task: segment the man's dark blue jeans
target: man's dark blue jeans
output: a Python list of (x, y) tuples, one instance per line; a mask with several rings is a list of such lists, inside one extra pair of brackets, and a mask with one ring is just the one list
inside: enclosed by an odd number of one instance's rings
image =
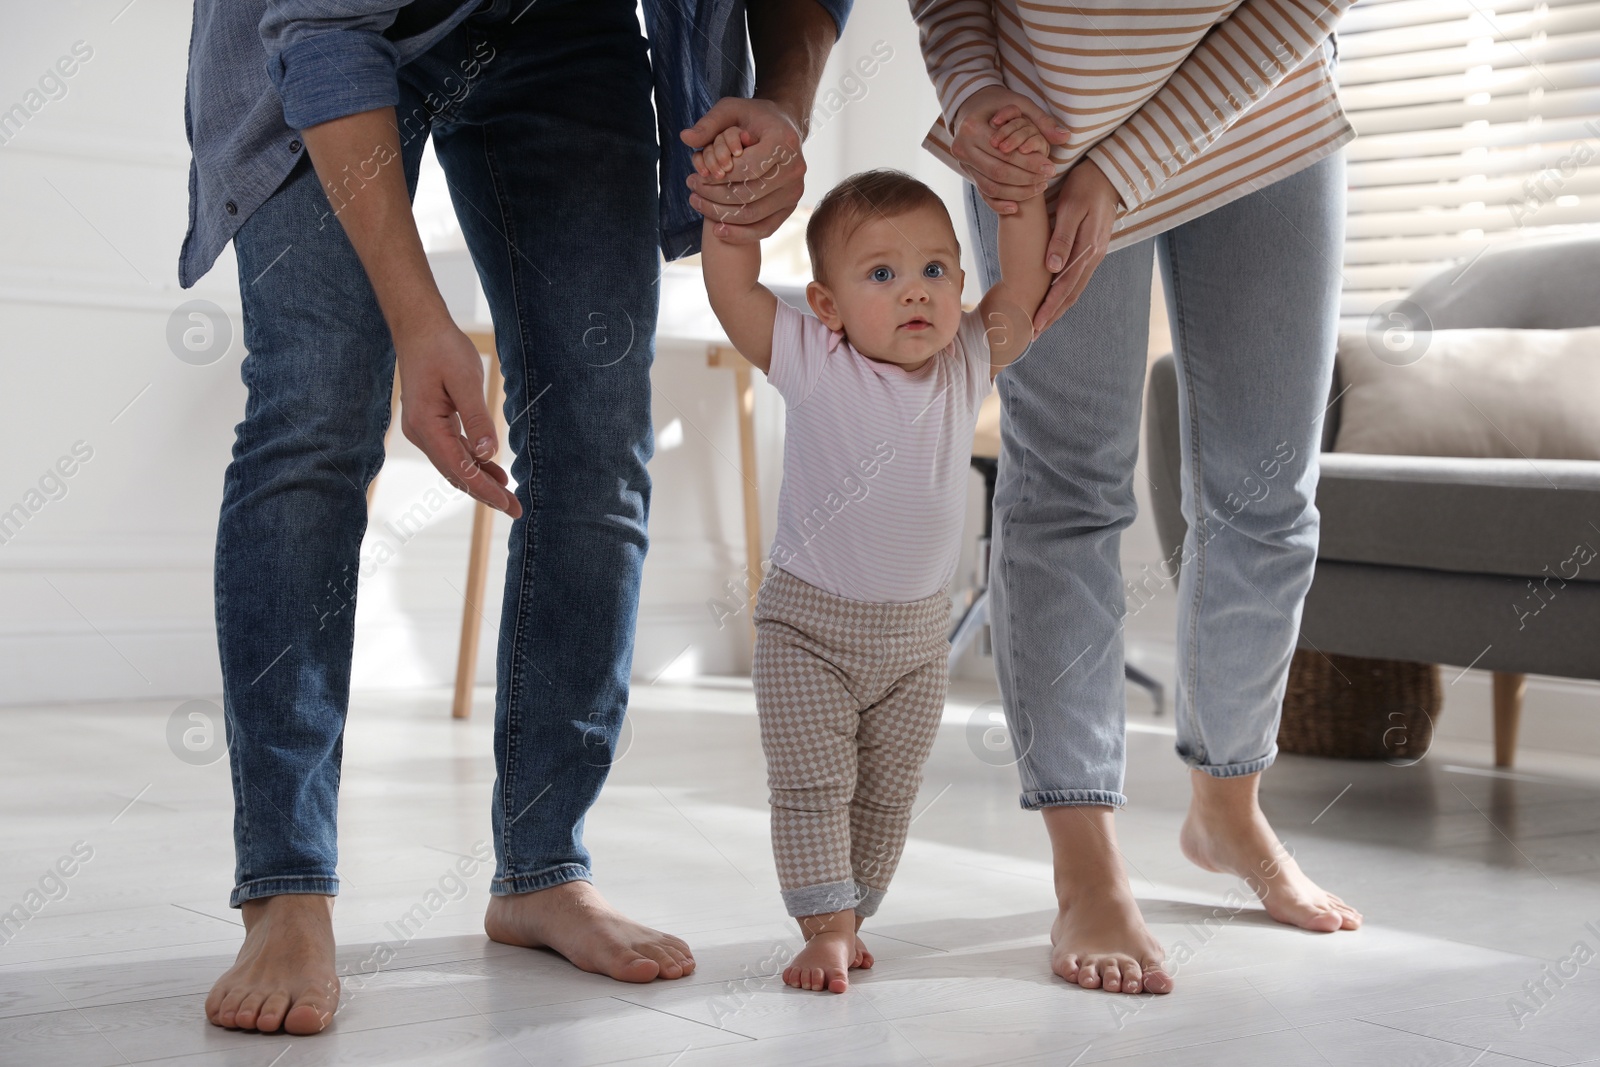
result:
[[(494, 894), (526, 893), (591, 876), (581, 825), (608, 772), (626, 706), (650, 493), (650, 371), (657, 306), (657, 149), (648, 56), (631, 0), (592, 0), (555, 6), (493, 0), (401, 73), (403, 164), (413, 192), (425, 140), (431, 135), (492, 312), (506, 388), (512, 470), (524, 515), (511, 528), (497, 663)], [(369, 282), (308, 161), (303, 162), (235, 237), (248, 354), (241, 370), (249, 397), (226, 477), (216, 556), (216, 609), (236, 810), (237, 877), (232, 904), (281, 893), (336, 894), (336, 814), (353, 645), (354, 594), (366, 521), (365, 489), (381, 465), (396, 356)]]

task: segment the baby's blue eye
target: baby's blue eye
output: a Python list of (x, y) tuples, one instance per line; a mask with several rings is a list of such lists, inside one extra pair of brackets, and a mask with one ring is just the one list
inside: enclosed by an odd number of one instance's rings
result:
[(886, 282), (893, 279), (893, 270), (885, 266), (879, 266), (872, 271), (870, 275), (871, 279), (876, 282)]
[(937, 279), (945, 276), (945, 268), (943, 264), (938, 262), (930, 262), (924, 267), (924, 276), (931, 279)]

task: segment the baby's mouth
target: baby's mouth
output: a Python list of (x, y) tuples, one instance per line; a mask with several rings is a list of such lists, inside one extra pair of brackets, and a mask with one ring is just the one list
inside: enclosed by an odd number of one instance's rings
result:
[(931, 324), (927, 319), (920, 317), (916, 317), (898, 327), (916, 332), (931, 328)]

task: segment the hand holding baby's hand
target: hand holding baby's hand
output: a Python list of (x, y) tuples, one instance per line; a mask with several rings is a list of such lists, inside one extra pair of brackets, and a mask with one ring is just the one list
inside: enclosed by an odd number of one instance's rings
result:
[(721, 180), (731, 172), (734, 158), (742, 156), (744, 149), (754, 143), (755, 139), (751, 134), (736, 126), (730, 126), (715, 136), (706, 147), (694, 153), (691, 158), (697, 173), (703, 178)]
[(998, 154), (1008, 155), (1014, 152), (1024, 154), (1043, 154), (1047, 156), (1050, 150), (1050, 143), (1038, 126), (1016, 104), (1008, 104), (995, 113), (989, 122), (993, 130), (990, 136), (990, 144)]

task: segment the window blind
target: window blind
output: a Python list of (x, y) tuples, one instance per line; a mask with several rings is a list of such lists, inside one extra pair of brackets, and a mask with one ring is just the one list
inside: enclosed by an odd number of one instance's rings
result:
[(1600, 221), (1600, 3), (1580, 0), (1361, 0), (1345, 16), (1338, 28), (1340, 96), (1359, 137), (1347, 147), (1349, 200), (1342, 313), (1348, 319), (1364, 318), (1385, 302), (1402, 297), (1422, 279), (1453, 263), (1465, 265), (1491, 247), (1579, 230)]

